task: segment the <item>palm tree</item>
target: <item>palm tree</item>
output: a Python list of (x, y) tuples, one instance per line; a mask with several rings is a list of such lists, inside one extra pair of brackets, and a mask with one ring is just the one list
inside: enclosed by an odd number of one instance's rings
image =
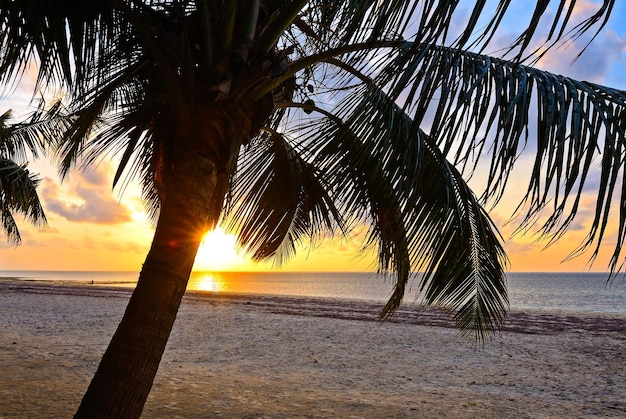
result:
[[(555, 239), (567, 229), (576, 213), (594, 161), (601, 159), (595, 221), (579, 251), (594, 246), (596, 254), (605, 232), (619, 173), (623, 173), (625, 92), (540, 71), (527, 65), (555, 44), (605, 24), (615, 0), (605, 0), (599, 11), (575, 26), (569, 23), (576, 1), (560, 0), (550, 20), (547, 1), (538, 1), (527, 29), (498, 58), (484, 55), (511, 4), (501, 0), (492, 8), (484, 1), (477, 1), (463, 20), (458, 1), (186, 0), (112, 0), (90, 3), (66, 0), (0, 1), (0, 76), (4, 83), (17, 80), (34, 58), (39, 64), (38, 89), (50, 84), (66, 90), (69, 126), (53, 138), (63, 176), (76, 164), (91, 164), (109, 152), (120, 162), (113, 184), (140, 179), (148, 209), (157, 222), (153, 241), (123, 318), (80, 405), (77, 417), (139, 416), (148, 395), (185, 289), (202, 234), (219, 222), (226, 223), (246, 250), (259, 260), (273, 257), (280, 262), (294, 253), (297, 243), (367, 226), (366, 246), (377, 248), (379, 272), (395, 274), (394, 293), (380, 315), (385, 319), (400, 305), (411, 272), (421, 271), (419, 285), (427, 302), (453, 310), (458, 327), (480, 339), (504, 321), (507, 305), (504, 273), (506, 258), (497, 232), (482, 205), (498, 202), (519, 153), (526, 147), (536, 158), (526, 195), (522, 226), (533, 221), (545, 208), (550, 214), (541, 231)], [(463, 176), (488, 161), (487, 185), (480, 198), (471, 191)], [(610, 270), (618, 271), (626, 225), (626, 209), (621, 204), (619, 230)], [(535, 34), (547, 21), (550, 31), (538, 49)], [(531, 135), (527, 129), (536, 123), (537, 131)]]
[(7, 125), (11, 115), (10, 109), (0, 116), (0, 195), (1, 227), (8, 241), (16, 245), (20, 244), (21, 238), (17, 224), (13, 216), (15, 212), (23, 214), (26, 219), (36, 226), (45, 226), (47, 221), (40, 201), (36, 191), (36, 187), (40, 181), (37, 175), (31, 173), (26, 169), (27, 163), (17, 164), (12, 158), (24, 159), (26, 152), (24, 145), (28, 146), (36, 157), (37, 149), (33, 131), (19, 125)]

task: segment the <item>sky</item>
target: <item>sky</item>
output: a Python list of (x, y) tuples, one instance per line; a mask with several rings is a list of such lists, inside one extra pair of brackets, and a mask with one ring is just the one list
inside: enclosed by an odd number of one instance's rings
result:
[[(18, 248), (0, 240), (0, 270), (72, 270), (139, 271), (149, 248), (153, 233), (153, 226), (145, 215), (138, 187), (131, 184), (121, 196), (119, 191), (111, 188), (115, 166), (108, 159), (85, 171), (72, 173), (62, 182), (52, 162), (47, 159), (38, 159), (29, 163), (30, 172), (40, 173), (42, 180), (39, 190), (49, 225), (40, 231), (17, 217), (23, 241)], [(253, 263), (236, 251), (233, 238), (218, 232), (206, 240), (196, 259), (195, 270), (268, 271), (372, 271), (376, 269), (374, 254), (361, 250), (362, 236), (356, 233), (355, 237), (330, 239), (314, 245), (307, 244), (299, 250), (297, 256), (280, 267), (267, 263)], [(519, 198), (517, 192), (526, 190), (526, 183), (513, 177), (509, 185), (509, 191), (499, 206), (489, 212), (500, 229), (510, 261), (509, 271), (543, 272), (556, 271), (605, 271), (611, 246), (610, 239), (606, 243), (607, 252), (603, 252), (591, 268), (587, 264), (589, 254), (567, 262), (562, 262), (578, 245), (587, 232), (591, 214), (584, 206), (572, 230), (555, 245), (544, 250), (545, 243), (530, 234), (511, 237), (515, 224), (507, 223)], [(626, 89), (626, 13), (626, 2), (619, 1), (607, 27), (577, 61), (571, 63), (585, 43), (580, 41), (551, 53), (536, 65), (548, 71), (621, 89)], [(32, 85), (27, 76), (17, 91), (0, 98), (0, 113), (12, 108), (16, 118), (24, 114), (24, 103), (28, 102)], [(518, 33), (517, 29), (524, 26), (526, 21), (519, 17), (528, 14), (528, 0), (515, 0), (513, 18), (505, 22), (498, 41), (504, 44)], [(587, 15), (598, 7), (598, 1), (578, 0), (576, 12)], [(588, 205), (594, 203), (591, 195), (584, 198)], [(608, 235), (615, 232), (615, 226), (610, 226)], [(520, 171), (524, 172), (524, 162), (522, 158)]]

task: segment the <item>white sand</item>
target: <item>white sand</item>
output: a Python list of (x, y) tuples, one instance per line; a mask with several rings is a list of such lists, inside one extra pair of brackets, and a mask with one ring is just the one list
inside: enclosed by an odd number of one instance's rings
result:
[[(513, 331), (504, 331), (482, 349), (476, 348), (447, 325), (445, 317), (402, 311), (397, 322), (375, 323), (377, 307), (365, 304), (254, 296), (213, 297), (190, 294), (185, 298), (144, 412), (144, 417), (229, 417), (245, 418), (400, 417), (501, 418), (626, 417), (626, 318), (530, 315), (512, 312), (509, 326)], [(129, 296), (128, 292), (105, 289), (27, 285), (0, 280), (0, 417), (71, 417), (122, 314)]]

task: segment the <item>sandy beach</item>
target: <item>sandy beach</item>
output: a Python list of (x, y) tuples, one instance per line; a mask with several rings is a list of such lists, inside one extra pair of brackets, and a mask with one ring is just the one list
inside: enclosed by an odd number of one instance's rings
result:
[[(370, 303), (243, 295), (215, 295), (189, 291), (184, 300), (143, 415), (147, 418), (212, 418), (408, 418), (439, 417), (462, 418), (563, 418), (626, 417), (626, 318), (511, 312), (507, 327), (482, 348), (461, 337), (444, 314), (431, 311), (420, 312), (409, 307), (400, 311), (392, 322), (376, 322), (379, 307)], [(124, 310), (131, 291), (111, 288), (66, 287), (0, 280), (0, 417), (71, 417)]]

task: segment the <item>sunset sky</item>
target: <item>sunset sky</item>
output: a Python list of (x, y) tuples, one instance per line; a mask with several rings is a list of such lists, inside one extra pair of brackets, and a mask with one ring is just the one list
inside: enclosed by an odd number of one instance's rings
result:
[[(0, 270), (108, 270), (139, 271), (148, 250), (154, 230), (144, 213), (138, 187), (132, 184), (124, 191), (110, 189), (115, 166), (106, 160), (96, 167), (84, 172), (74, 172), (61, 183), (53, 163), (44, 158), (28, 164), (31, 172), (39, 173), (42, 180), (39, 190), (50, 225), (42, 231), (32, 227), (17, 217), (23, 242), (19, 247), (13, 247), (4, 241), (0, 242)], [(584, 271), (588, 269), (586, 256), (564, 263), (560, 262), (577, 246), (588, 230), (595, 196), (585, 197), (588, 207), (583, 206), (572, 231), (555, 245), (542, 251), (545, 243), (535, 242), (533, 235), (510, 237), (515, 225), (505, 225), (520, 197), (515, 192), (525, 191), (527, 186), (523, 180), (511, 179), (508, 194), (500, 205), (490, 212), (505, 239), (505, 248), (511, 261), (510, 271)], [(556, 73), (621, 89), (626, 89), (626, 24), (626, 2), (619, 1), (607, 27), (578, 61), (570, 63), (585, 43), (580, 41), (566, 49), (556, 51), (544, 58), (537, 66)], [(370, 271), (376, 269), (372, 255), (360, 253), (361, 242), (359, 236), (348, 240), (340, 238), (319, 243), (312, 249), (308, 246), (301, 249), (297, 257), (281, 267), (281, 271)], [(264, 271), (273, 268), (271, 263), (252, 264), (242, 256), (222, 251), (233, 244), (233, 239), (218, 234), (217, 247), (212, 250), (208, 239), (206, 249), (201, 249), (196, 264), (196, 270)], [(30, 97), (32, 85), (27, 78), (16, 92), (0, 98), (0, 114), (9, 109), (14, 109), (14, 123), (25, 113), (25, 105)], [(509, 41), (520, 33), (513, 28), (526, 23), (519, 15), (528, 11), (528, 0), (518, 1), (521, 10), (515, 19), (502, 25), (502, 44), (506, 43), (506, 33), (510, 33)], [(606, 254), (601, 255), (591, 269), (595, 271), (604, 271), (611, 251), (616, 229), (615, 224), (607, 231)], [(580, 1), (576, 11), (587, 16), (598, 7), (598, 1)], [(521, 159), (520, 173), (524, 173), (524, 158)]]

